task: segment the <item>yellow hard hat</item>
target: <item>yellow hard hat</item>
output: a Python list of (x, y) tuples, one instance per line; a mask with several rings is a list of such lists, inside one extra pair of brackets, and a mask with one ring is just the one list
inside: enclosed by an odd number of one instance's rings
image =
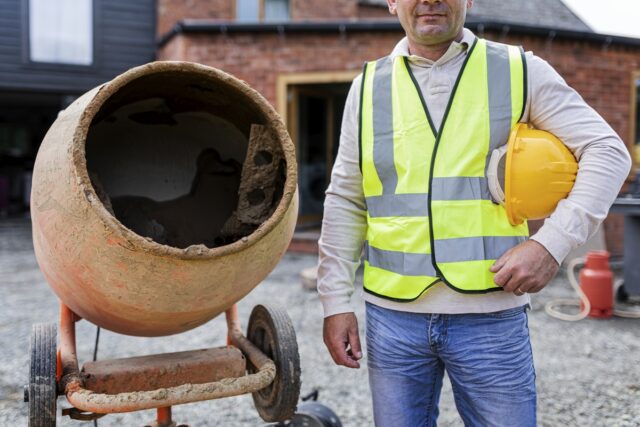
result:
[(509, 221), (513, 225), (518, 225), (529, 219), (545, 218), (554, 211), (559, 201), (567, 197), (575, 182), (578, 166), (576, 159), (566, 146), (554, 135), (545, 131), (534, 129), (523, 123), (518, 123), (512, 130), (507, 144), (495, 150), (492, 154), (487, 174), (491, 195), (495, 201), (505, 206)]

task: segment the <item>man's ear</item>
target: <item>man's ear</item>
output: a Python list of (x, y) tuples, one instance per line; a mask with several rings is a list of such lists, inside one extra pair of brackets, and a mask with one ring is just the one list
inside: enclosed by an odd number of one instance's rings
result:
[(467, 9), (469, 9), (473, 7), (474, 0), (467, 0)]
[[(391, 15), (397, 15), (397, 0), (387, 0), (389, 11)], [(469, 0), (471, 1), (473, 0)]]

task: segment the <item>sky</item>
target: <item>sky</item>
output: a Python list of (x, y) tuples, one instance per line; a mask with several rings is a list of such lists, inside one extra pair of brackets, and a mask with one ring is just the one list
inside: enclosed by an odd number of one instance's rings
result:
[(567, 6), (596, 32), (606, 34), (640, 38), (640, 0), (562, 0)]

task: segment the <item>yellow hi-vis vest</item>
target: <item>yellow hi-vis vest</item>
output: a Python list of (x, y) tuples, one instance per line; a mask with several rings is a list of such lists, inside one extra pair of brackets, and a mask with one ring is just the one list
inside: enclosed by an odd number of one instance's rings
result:
[(528, 235), (528, 225), (511, 226), (503, 207), (491, 201), (486, 174), (491, 151), (506, 143), (511, 129), (522, 117), (526, 98), (526, 63), (522, 48), (476, 39), (470, 48), (452, 91), (440, 128), (435, 129), (421, 92), (406, 57), (385, 58), (365, 64), (362, 80), (360, 107), (360, 158), (368, 225), (365, 246), (364, 288), (366, 292), (385, 298), (402, 302), (415, 300), (437, 282), (443, 282), (454, 290), (465, 293), (484, 293), (503, 289), (495, 284), (489, 268), (508, 249), (524, 241)]

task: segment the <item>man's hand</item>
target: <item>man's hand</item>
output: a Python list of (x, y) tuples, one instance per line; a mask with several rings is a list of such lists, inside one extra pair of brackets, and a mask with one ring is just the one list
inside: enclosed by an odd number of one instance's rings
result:
[(519, 296), (525, 293), (536, 293), (543, 289), (555, 275), (559, 269), (559, 265), (550, 253), (539, 243), (533, 240), (529, 240), (512, 248), (502, 255), (493, 265), (490, 269), (491, 272), (497, 273), (494, 278), (494, 282), (508, 292), (512, 292)]
[(324, 323), (323, 334), (324, 342), (336, 364), (351, 368), (360, 368), (358, 360), (362, 358), (362, 354), (359, 336), (357, 320), (355, 314), (351, 312), (333, 315), (325, 318)]

